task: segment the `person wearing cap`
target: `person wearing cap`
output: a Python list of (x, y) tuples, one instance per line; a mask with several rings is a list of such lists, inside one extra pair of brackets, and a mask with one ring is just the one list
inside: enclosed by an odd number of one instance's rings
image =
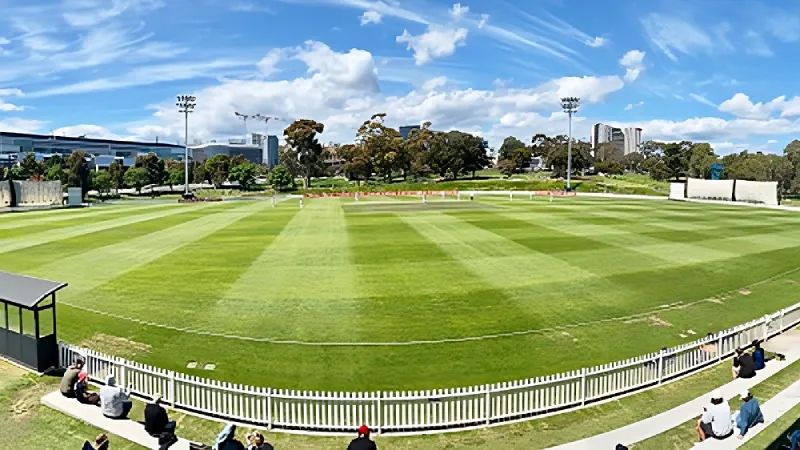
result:
[(733, 378), (740, 378), (747, 379), (752, 378), (756, 375), (754, 359), (752, 355), (746, 352), (741, 348), (736, 348), (736, 355), (733, 360), (733, 366), (732, 370)]
[(703, 441), (710, 436), (717, 439), (724, 439), (730, 436), (733, 432), (733, 423), (730, 408), (728, 404), (725, 400), (720, 389), (716, 389), (712, 395), (711, 402), (704, 410), (704, 412), (697, 422), (696, 429), (698, 435), (699, 441)]
[(86, 371), (81, 371), (78, 375), (78, 380), (75, 386), (75, 396), (79, 403), (90, 404), (95, 406), (99, 406), (100, 402), (99, 394), (88, 391), (88, 375)]
[(274, 447), (266, 441), (262, 433), (258, 431), (254, 430), (247, 436), (248, 445), (247, 450), (274, 450)]
[(78, 377), (84, 366), (84, 360), (79, 357), (67, 368), (60, 382), (60, 391), (63, 396), (70, 398), (75, 398), (75, 385), (78, 381)]
[(116, 380), (113, 375), (108, 375), (106, 379), (106, 385), (101, 388), (99, 392), (102, 414), (107, 417), (114, 419), (125, 419), (132, 408), (132, 402), (130, 399), (130, 394), (128, 390), (124, 390), (116, 385)]
[(367, 425), (362, 425), (357, 429), (358, 434), (357, 438), (353, 439), (348, 446), (347, 450), (377, 450), (377, 447), (374, 441), (369, 438), (370, 430)]
[(746, 390), (740, 394), (740, 398), (743, 402), (738, 412), (734, 415), (734, 419), (739, 432), (737, 438), (742, 439), (749, 429), (760, 423), (764, 423), (764, 418), (760, 408), (759, 403), (752, 395), (749, 391)]
[(161, 405), (162, 399), (159, 393), (153, 396), (153, 401), (147, 404), (144, 409), (145, 429), (151, 436), (159, 436), (163, 433), (175, 434), (176, 422), (169, 420), (166, 409)]

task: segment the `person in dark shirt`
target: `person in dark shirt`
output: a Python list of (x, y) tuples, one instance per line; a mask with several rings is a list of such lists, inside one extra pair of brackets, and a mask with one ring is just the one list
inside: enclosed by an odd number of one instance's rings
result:
[(145, 429), (151, 436), (159, 436), (163, 433), (175, 434), (176, 422), (169, 420), (167, 412), (163, 406), (161, 406), (161, 395), (155, 394), (153, 402), (147, 404), (144, 411), (145, 425)]
[(96, 406), (100, 406), (100, 398), (97, 393), (89, 392), (88, 383), (88, 375), (84, 370), (78, 373), (78, 380), (74, 387), (75, 395), (79, 403), (90, 404)]
[(369, 428), (365, 424), (358, 428), (358, 437), (352, 440), (348, 446), (347, 450), (377, 450), (377, 447), (374, 441), (370, 440), (369, 436), (370, 432)]
[(754, 377), (756, 374), (754, 361), (752, 355), (745, 353), (743, 349), (737, 347), (736, 352), (733, 362), (733, 378), (742, 378), (746, 379)]
[(762, 341), (756, 340), (753, 343), (754, 350), (753, 348), (752, 356), (754, 361), (754, 366), (755, 370), (761, 370), (765, 368), (766, 357), (764, 349), (760, 346), (761, 342)]

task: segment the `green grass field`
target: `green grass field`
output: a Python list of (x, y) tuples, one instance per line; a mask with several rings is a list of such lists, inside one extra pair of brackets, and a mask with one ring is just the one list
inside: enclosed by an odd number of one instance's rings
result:
[[(628, 357), (698, 338), (705, 333), (743, 322), (797, 302), (800, 289), (800, 215), (779, 211), (651, 201), (566, 198), (523, 201), (490, 200), (421, 204), (414, 200), (372, 198), (368, 201), (325, 199), (307, 200), (302, 211), (292, 199), (272, 208), (269, 201), (239, 201), (194, 205), (141, 201), (85, 209), (0, 215), (0, 269), (69, 282), (70, 286), (60, 293), (59, 338), (166, 368), (202, 376), (275, 387), (360, 390), (433, 388), (493, 382), (558, 372)], [(208, 362), (217, 365), (213, 371), (201, 369)], [(198, 369), (185, 368), (189, 361), (198, 362)]]

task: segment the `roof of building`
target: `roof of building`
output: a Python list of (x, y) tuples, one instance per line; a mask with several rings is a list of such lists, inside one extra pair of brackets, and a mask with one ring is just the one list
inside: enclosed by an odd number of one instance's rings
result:
[(29, 309), (33, 308), (46, 297), (55, 292), (67, 286), (67, 283), (57, 282), (4, 272), (0, 272), (0, 300), (11, 304)]
[(183, 148), (183, 146), (175, 144), (163, 143), (133, 141), (104, 139), (100, 139), (81, 137), (58, 136), (22, 133), (0, 131), (0, 136), (24, 139), (47, 141), (56, 141), (78, 143), (106, 145), (131, 146), (164, 147), (162, 148)]

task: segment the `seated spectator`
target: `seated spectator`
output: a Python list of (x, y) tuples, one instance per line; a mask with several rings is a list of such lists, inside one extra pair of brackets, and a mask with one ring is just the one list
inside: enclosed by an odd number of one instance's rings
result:
[(348, 446), (347, 450), (377, 450), (377, 446), (369, 437), (370, 433), (370, 429), (366, 425), (362, 425), (357, 431), (358, 434), (357, 438), (353, 439)]
[(212, 448), (214, 450), (245, 450), (244, 445), (239, 441), (235, 439), (236, 426), (233, 424), (229, 424), (218, 435)]
[(82, 450), (109, 450), (109, 441), (108, 437), (104, 434), (99, 434), (95, 439), (93, 444), (88, 441), (84, 442)]
[(717, 352), (717, 348), (716, 341), (713, 340), (713, 333), (708, 332), (706, 336), (707, 343), (700, 344), (699, 349), (703, 352), (709, 357), (715, 356)]
[(247, 436), (247, 440), (249, 444), (246, 450), (274, 450), (273, 446), (265, 441), (264, 435), (259, 432), (254, 430)]
[(737, 348), (733, 363), (732, 374), (734, 379), (737, 378), (749, 379), (756, 375), (754, 361), (752, 355), (745, 353), (742, 348)]
[(790, 450), (800, 450), (800, 430), (795, 430), (788, 435), (787, 438), (790, 442)]
[(125, 419), (132, 408), (132, 403), (129, 391), (116, 386), (116, 381), (113, 375), (109, 375), (106, 380), (106, 385), (101, 388), (99, 392), (101, 403), (101, 409), (104, 416), (114, 419)]
[(698, 435), (699, 441), (703, 441), (710, 436), (717, 439), (724, 439), (733, 434), (733, 426), (730, 408), (724, 398), (720, 389), (717, 389), (712, 395), (711, 404), (704, 408), (704, 412), (701, 417), (697, 422), (696, 429)]
[(737, 438), (742, 439), (749, 429), (760, 423), (764, 423), (764, 418), (760, 409), (759, 403), (748, 390), (740, 394), (740, 398), (743, 402), (739, 410), (734, 416), (734, 420), (739, 431)]
[(97, 393), (89, 392), (88, 389), (88, 373), (82, 370), (78, 375), (78, 380), (75, 385), (75, 396), (80, 403), (98, 406), (100, 405), (100, 397)]
[(77, 383), (79, 374), (83, 368), (84, 364), (84, 360), (82, 358), (78, 357), (71, 366), (68, 367), (65, 372), (60, 383), (60, 393), (66, 397), (75, 398), (75, 384)]
[(165, 432), (173, 433), (174, 434), (177, 422), (169, 420), (166, 409), (161, 405), (162, 401), (160, 394), (155, 394), (152, 402), (147, 404), (144, 411), (145, 425), (145, 429), (151, 436), (158, 436)]
[(765, 362), (767, 361), (764, 349), (760, 345), (761, 341), (757, 340), (753, 340), (753, 346), (754, 348), (752, 354), (754, 365), (754, 370), (761, 370), (765, 368)]

